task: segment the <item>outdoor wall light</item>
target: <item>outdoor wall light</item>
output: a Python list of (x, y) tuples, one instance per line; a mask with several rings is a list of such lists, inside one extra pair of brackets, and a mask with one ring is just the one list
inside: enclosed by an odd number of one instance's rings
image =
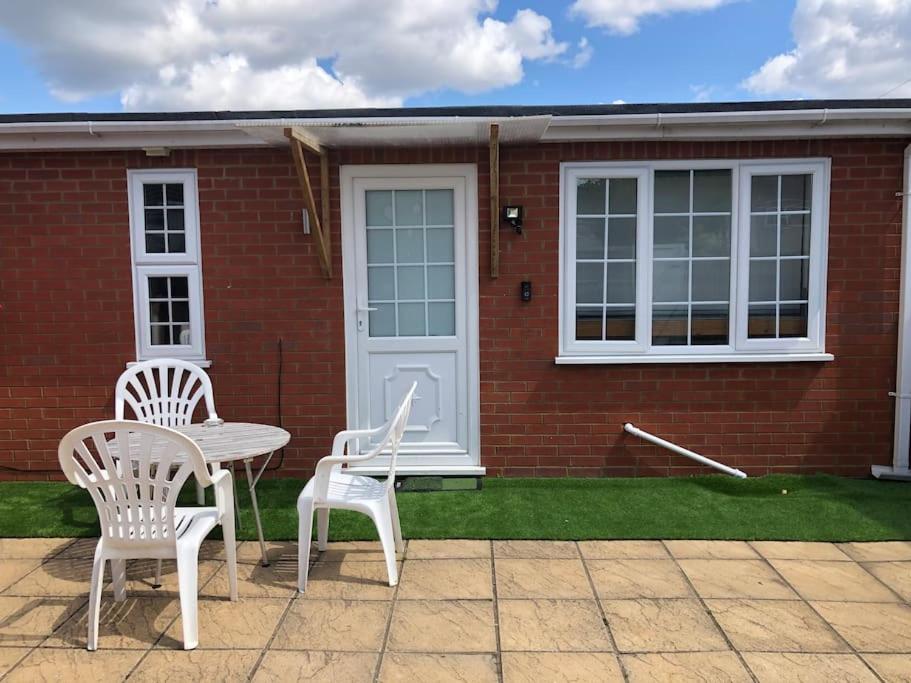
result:
[(521, 234), (523, 229), (523, 207), (518, 205), (513, 205), (511, 206), (505, 206), (502, 211), (503, 220), (509, 223), (514, 229), (516, 233)]

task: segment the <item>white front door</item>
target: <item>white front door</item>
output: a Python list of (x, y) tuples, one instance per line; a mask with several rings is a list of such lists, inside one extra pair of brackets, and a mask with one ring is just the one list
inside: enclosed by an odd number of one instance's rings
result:
[[(412, 382), (419, 382), (399, 461), (400, 473), (483, 473), (479, 466), (477, 243), (476, 171), (473, 165), (344, 166), (341, 173), (348, 408), (349, 429), (375, 427), (385, 423)], [(364, 464), (367, 471), (382, 467), (382, 461)], [(360, 446), (362, 452), (371, 446), (363, 441)]]

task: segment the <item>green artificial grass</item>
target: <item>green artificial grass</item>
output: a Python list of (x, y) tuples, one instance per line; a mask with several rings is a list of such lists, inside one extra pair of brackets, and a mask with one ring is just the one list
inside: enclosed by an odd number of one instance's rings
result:
[[(719, 476), (659, 479), (485, 479), (480, 491), (402, 492), (397, 495), (405, 538), (556, 539), (703, 539), (850, 541), (911, 539), (911, 484), (820, 476), (774, 475), (741, 480)], [(0, 537), (65, 537), (98, 535), (96, 513), (86, 492), (64, 483), (4, 482), (0, 484)], [(296, 498), (304, 482), (290, 479), (263, 480), (257, 488), (266, 537), (277, 541), (297, 538)], [(376, 534), (366, 516), (335, 510), (331, 515), (330, 538), (336, 540), (376, 539)], [(248, 539), (256, 537), (247, 492), (239, 485), (242, 523), (238, 536)], [(191, 505), (194, 493), (191, 486), (182, 493)]]

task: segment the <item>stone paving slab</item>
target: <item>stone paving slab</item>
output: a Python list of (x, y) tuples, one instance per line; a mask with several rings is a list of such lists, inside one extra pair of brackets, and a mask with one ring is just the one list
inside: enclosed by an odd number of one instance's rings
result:
[(94, 539), (0, 539), (0, 677), (1, 681), (76, 680), (183, 681), (495, 681), (499, 682), (707, 680), (714, 681), (911, 681), (911, 543), (818, 543), (699, 541), (411, 541), (400, 556), (400, 585), (388, 587), (384, 558), (377, 542), (332, 543), (325, 552), (312, 547), (308, 593), (297, 594), (297, 545), (286, 541), (266, 544), (271, 566), (260, 567), (258, 543), (238, 543), (239, 602), (228, 601), (224, 544), (206, 541), (200, 556), (199, 649), (184, 652), (174, 563), (164, 563), (162, 588), (152, 587), (153, 562), (128, 562), (128, 598), (115, 603), (108, 584), (102, 598), (98, 652), (85, 651), (88, 583)]

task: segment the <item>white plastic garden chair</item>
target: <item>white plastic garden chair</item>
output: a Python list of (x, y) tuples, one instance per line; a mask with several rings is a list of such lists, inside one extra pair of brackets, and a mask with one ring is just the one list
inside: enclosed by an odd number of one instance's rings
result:
[[(70, 482), (88, 490), (99, 516), (101, 535), (94, 555), (88, 612), (87, 650), (97, 650), (99, 614), (105, 563), (110, 560), (115, 602), (126, 599), (126, 559), (176, 559), (185, 650), (194, 649), (198, 643), (197, 602), (198, 580), (198, 553), (204, 539), (215, 526), (221, 524), (224, 539), (231, 600), (237, 600), (236, 555), (232, 476), (227, 469), (210, 474), (201, 450), (191, 439), (169, 428), (132, 421), (114, 420), (90, 423), (70, 431), (60, 442), (58, 453), (61, 468)], [(176, 507), (178, 494), (191, 472), (203, 486), (214, 486), (216, 507)]]
[[(210, 378), (201, 368), (194, 364), (180, 359), (164, 358), (150, 360), (137, 363), (122, 373), (115, 386), (115, 419), (126, 420), (125, 407), (129, 405), (137, 421), (169, 427), (178, 427), (190, 424), (199, 401), (205, 399), (208, 421), (218, 421), (218, 416), (215, 409), (214, 394)], [(202, 506), (205, 502), (202, 485), (197, 485), (197, 502)]]
[[(327, 545), (330, 508), (347, 509), (365, 514), (373, 520), (380, 538), (387, 566), (389, 585), (394, 587), (398, 582), (396, 552), (402, 552), (404, 547), (394, 490), (395, 471), (397, 455), (407, 424), (417, 383), (413, 383), (388, 423), (376, 429), (342, 431), (335, 436), (331, 455), (323, 458), (317, 464), (314, 477), (310, 479), (298, 498), (299, 530), (299, 571), (298, 588), (301, 593), (305, 591), (308, 577), (310, 548), (314, 510), (317, 515), (318, 550), (325, 550)], [(342, 469), (343, 465), (365, 462), (378, 456), (386, 450), (389, 454), (389, 468), (386, 480), (382, 483), (371, 477), (349, 474)], [(377, 445), (364, 455), (351, 454), (350, 443), (360, 438), (380, 437)]]

